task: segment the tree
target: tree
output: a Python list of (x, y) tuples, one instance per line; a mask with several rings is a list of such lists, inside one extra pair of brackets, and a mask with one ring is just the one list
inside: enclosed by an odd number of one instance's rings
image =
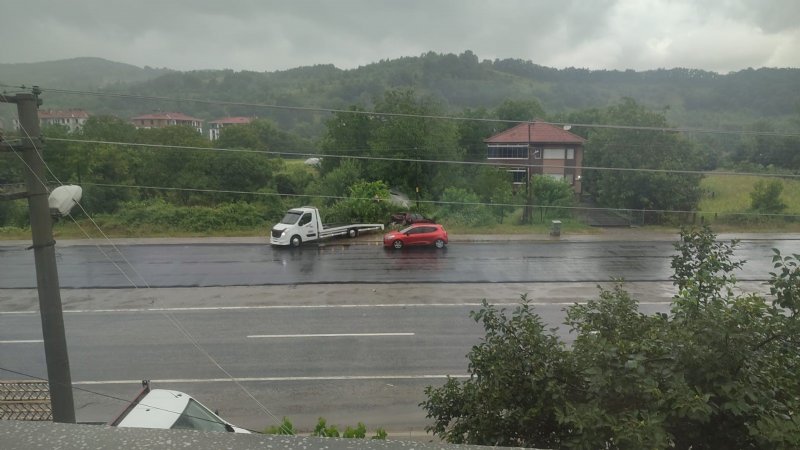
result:
[[(700, 198), (700, 175), (682, 173), (669, 171), (698, 170), (703, 163), (693, 145), (674, 132), (654, 130), (637, 130), (605, 128), (590, 133), (586, 146), (584, 165), (588, 167), (614, 168), (622, 170), (584, 170), (584, 190), (592, 195), (600, 205), (614, 208), (687, 211), (695, 209)], [(631, 99), (625, 99), (621, 104), (608, 108), (605, 114), (605, 123), (641, 127), (668, 128), (665, 115), (648, 110)], [(660, 221), (662, 217), (658, 216), (654, 221)]]
[[(544, 110), (540, 103), (534, 98), (529, 100), (506, 100), (495, 109), (495, 114), (497, 118), (501, 120), (522, 122), (525, 121), (532, 121), (536, 119), (543, 119), (546, 115)], [(517, 124), (511, 123), (505, 128), (509, 128)]]
[(273, 157), (281, 156), (286, 157), (290, 154), (297, 153), (306, 153), (312, 150), (310, 143), (291, 133), (281, 130), (274, 122), (264, 119), (255, 119), (251, 123), (225, 127), (221, 130), (220, 137), (215, 143), (216, 148), (229, 148), (248, 149), (277, 152), (287, 152), (282, 155), (273, 155)]
[[(463, 152), (458, 145), (458, 135), (456, 126), (451, 121), (433, 120), (428, 116), (443, 115), (442, 108), (430, 97), (417, 97), (413, 90), (387, 90), (375, 103), (375, 111), (387, 114), (377, 116), (360, 113), (338, 113), (327, 123), (328, 129), (322, 145), (325, 152), (343, 156), (340, 158), (323, 158), (322, 173), (326, 174), (336, 168), (348, 156), (368, 157), (361, 162), (361, 178), (372, 181), (381, 180), (393, 188), (397, 188), (405, 192), (415, 192), (418, 187), (423, 197), (435, 197), (441, 194), (442, 189), (458, 178), (459, 171), (441, 163), (429, 163), (424, 160), (461, 160)], [(356, 107), (352, 107), (355, 112), (360, 110)], [(396, 161), (402, 159), (410, 161)]]
[(568, 307), (565, 323), (575, 336), (570, 347), (547, 328), (523, 295), (522, 303), (510, 315), (488, 304), (471, 316), (483, 324), (487, 336), (468, 353), (470, 378), (461, 382), (450, 378), (443, 387), (426, 389), (427, 400), (421, 404), (433, 422), (427, 429), (448, 442), (552, 448), (662, 449), (797, 448), (800, 444), (800, 380), (795, 376), (800, 359), (796, 313), (800, 274), (795, 255), (783, 257), (776, 250), (776, 270), (770, 281), (774, 302), (753, 294), (734, 294), (735, 278), (730, 274), (744, 262), (731, 260), (735, 244), (720, 243), (708, 228), (682, 231), (673, 262), (674, 281), (679, 290), (668, 314), (643, 314), (621, 284), (610, 290), (601, 290), (599, 299)]
[(534, 203), (541, 206), (545, 211), (549, 212), (553, 211), (557, 214), (563, 215), (566, 211), (561, 208), (572, 206), (574, 202), (575, 195), (571, 185), (562, 179), (555, 179), (544, 174), (543, 176), (532, 176), (529, 189), (530, 188), (534, 199)]
[(359, 181), (348, 188), (349, 198), (338, 201), (327, 211), (326, 216), (329, 220), (340, 222), (357, 221), (380, 223), (386, 222), (390, 215), (392, 206), (388, 201), (390, 195), (388, 186), (382, 181), (369, 182)]
[(451, 166), (438, 163), (428, 163), (423, 160), (461, 160), (462, 154), (457, 143), (458, 136), (456, 126), (451, 121), (433, 120), (425, 116), (439, 115), (443, 113), (441, 108), (433, 99), (426, 97), (419, 97), (411, 90), (386, 91), (376, 104), (376, 111), (399, 115), (393, 116), (383, 116), (374, 122), (375, 126), (369, 143), (372, 156), (405, 159), (412, 161), (391, 161), (375, 160), (365, 162), (366, 175), (371, 179), (385, 180), (390, 187), (397, 187), (406, 192), (415, 192), (418, 187), (423, 197), (434, 197), (440, 195), (442, 191), (458, 173)]
[[(466, 161), (485, 161), (487, 154), (487, 147), (484, 140), (502, 130), (506, 128), (505, 124), (499, 124), (495, 122), (479, 120), (463, 120), (458, 122), (458, 143), (460, 148), (464, 151)], [(489, 112), (484, 108), (479, 108), (475, 110), (467, 109), (462, 112), (461, 117), (475, 118), (476, 119), (485, 118), (490, 116)]]
[(781, 201), (780, 197), (783, 190), (783, 185), (782, 180), (774, 179), (769, 181), (760, 180), (755, 183), (754, 190), (750, 193), (751, 201), (751, 208), (755, 211), (762, 213), (773, 214), (777, 214), (782, 212), (786, 208), (786, 204)]
[(486, 203), (490, 205), (492, 214), (496, 217), (499, 223), (502, 223), (506, 214), (514, 210), (514, 206), (506, 206), (513, 202), (514, 198), (512, 189), (511, 178), (505, 170), (494, 167), (480, 166), (474, 169), (475, 174), (470, 174), (473, 171), (469, 169), (465, 170), (465, 174), (469, 174), (467, 178), (482, 202)]

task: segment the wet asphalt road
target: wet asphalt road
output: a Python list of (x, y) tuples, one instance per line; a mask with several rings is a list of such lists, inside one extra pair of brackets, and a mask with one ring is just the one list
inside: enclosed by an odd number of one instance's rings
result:
[[(65, 320), (79, 421), (102, 421), (111, 419), (137, 391), (138, 379), (154, 379), (157, 387), (188, 391), (236, 424), (257, 430), (274, 422), (175, 327), (172, 319), (182, 324), (195, 341), (278, 417), (288, 416), (306, 430), (322, 415), (334, 423), (351, 425), (359, 421), (389, 429), (394, 439), (416, 436), (428, 423), (419, 405), (426, 385), (442, 385), (445, 376), (466, 374), (466, 353), (482, 337), (481, 329), (467, 314), (484, 293), (507, 292), (497, 298), (515, 302), (517, 292), (532, 292), (538, 300), (537, 311), (550, 326), (562, 322), (564, 306), (581, 298), (596, 298), (594, 284), (624, 275), (627, 281), (639, 281), (643, 312), (668, 311), (671, 241), (604, 241), (584, 242), (532, 242), (452, 243), (447, 250), (413, 249), (397, 253), (373, 244), (341, 242), (285, 250), (251, 244), (152, 244), (119, 246), (120, 253), (108, 246), (69, 245), (57, 247), (60, 281), (63, 288), (94, 288), (65, 291)], [(0, 321), (0, 362), (20, 372), (41, 377), (46, 376), (35, 292), (33, 254), (22, 245), (2, 245), (0, 253)], [(738, 275), (741, 280), (765, 280), (771, 268), (772, 247), (780, 248), (783, 253), (800, 253), (800, 241), (756, 239), (741, 241), (736, 257), (750, 260)], [(277, 334), (295, 336), (286, 338), (250, 337)], [(1, 373), (0, 378), (19, 378), (15, 374)], [(146, 287), (169, 289), (96, 289)], [(570, 336), (562, 329), (558, 334), (568, 342)], [(338, 337), (314, 337), (321, 333)]]
[[(57, 247), (56, 252), (61, 288), (184, 287), (286, 285), (324, 283), (494, 283), (529, 282), (600, 282), (623, 277), (628, 281), (668, 281), (671, 273), (670, 258), (674, 251), (671, 242), (600, 241), (592, 242), (523, 242), (453, 243), (444, 250), (417, 248), (400, 251), (386, 250), (375, 244), (352, 244), (335, 242), (325, 245), (307, 244), (297, 249), (272, 248), (268, 245), (239, 244), (131, 245), (114, 247), (81, 245)], [(736, 256), (749, 261), (738, 275), (741, 280), (765, 280), (772, 269), (771, 260), (773, 246), (785, 253), (800, 253), (800, 240), (748, 240), (740, 243)], [(35, 275), (32, 252), (21, 246), (0, 246), (0, 288), (35, 288)]]

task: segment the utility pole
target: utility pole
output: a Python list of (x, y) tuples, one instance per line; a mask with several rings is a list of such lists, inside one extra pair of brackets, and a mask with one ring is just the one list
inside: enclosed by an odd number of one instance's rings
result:
[(41, 153), (40, 129), (38, 115), (38, 107), (41, 101), (38, 97), (40, 90), (35, 86), (31, 93), (21, 93), (10, 96), (0, 94), (0, 102), (17, 104), (19, 123), (22, 131), (20, 142), (13, 146), (5, 145), (1, 148), (21, 152), (26, 166), (25, 176), (34, 255), (47, 370), (53, 417), (53, 422), (75, 423), (75, 414), (72, 387), (63, 316), (52, 229), (52, 220), (48, 201), (49, 193), (45, 182), (46, 178), (44, 162)]

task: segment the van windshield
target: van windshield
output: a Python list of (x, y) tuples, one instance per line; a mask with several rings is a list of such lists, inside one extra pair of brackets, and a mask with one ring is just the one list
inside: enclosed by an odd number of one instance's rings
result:
[(283, 218), (280, 222), (281, 224), (285, 224), (292, 225), (296, 223), (298, 221), (302, 214), (301, 212), (291, 211), (289, 211)]
[(192, 399), (190, 399), (186, 408), (172, 427), (172, 429), (189, 429), (205, 431), (227, 432), (228, 430), (225, 425), (217, 416)]

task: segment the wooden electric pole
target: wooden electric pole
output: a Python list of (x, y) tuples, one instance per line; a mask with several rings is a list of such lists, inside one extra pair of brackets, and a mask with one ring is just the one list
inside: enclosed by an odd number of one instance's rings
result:
[(45, 167), (41, 152), (42, 146), (38, 114), (38, 107), (40, 103), (38, 87), (34, 87), (31, 93), (21, 93), (14, 95), (0, 94), (0, 102), (13, 103), (17, 105), (21, 136), (20, 141), (14, 145), (3, 145), (3, 149), (20, 152), (26, 167), (24, 171), (26, 184), (34, 256), (47, 370), (53, 417), (53, 422), (75, 423), (75, 414), (72, 387), (55, 253), (49, 202), (49, 193), (45, 182), (46, 178)]

